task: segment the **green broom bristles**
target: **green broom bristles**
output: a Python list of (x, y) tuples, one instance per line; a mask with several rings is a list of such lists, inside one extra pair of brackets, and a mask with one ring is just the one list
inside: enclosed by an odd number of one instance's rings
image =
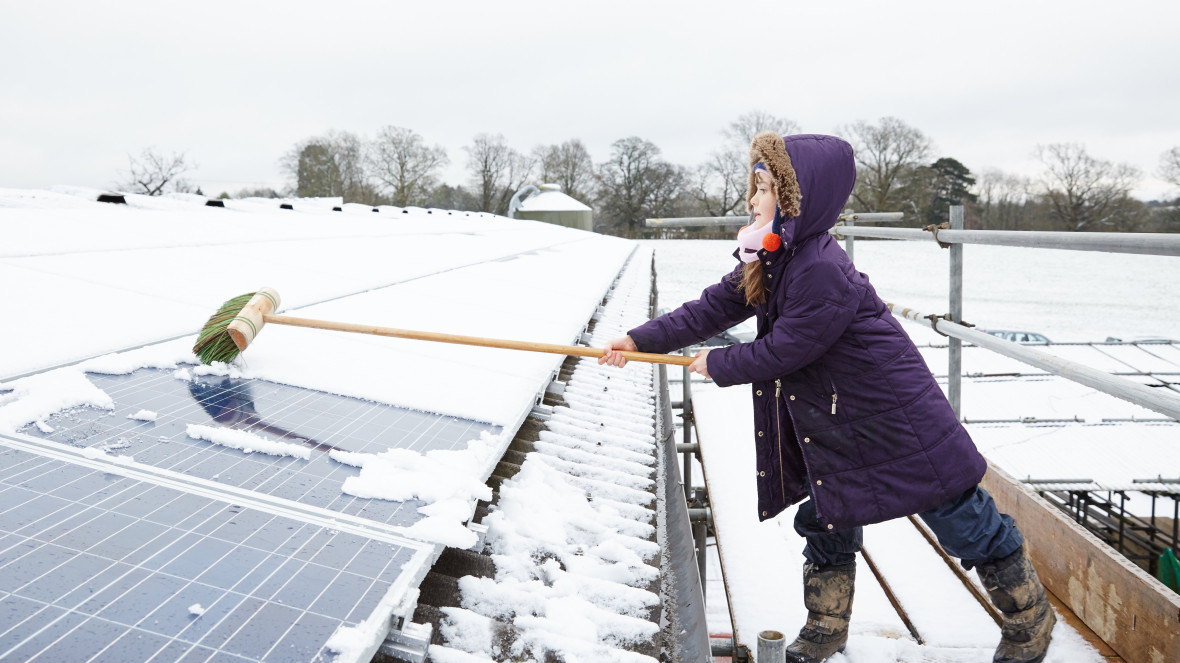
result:
[(228, 363), (232, 361), (241, 353), (228, 333), (227, 328), (230, 323), (243, 309), (255, 293), (248, 293), (228, 300), (210, 317), (201, 330), (193, 350), (203, 364), (207, 365), (217, 361)]

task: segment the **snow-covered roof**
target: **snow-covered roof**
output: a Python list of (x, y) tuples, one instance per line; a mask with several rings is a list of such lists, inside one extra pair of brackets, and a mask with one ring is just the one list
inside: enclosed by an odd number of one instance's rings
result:
[[(0, 460), (0, 491), (19, 517), (68, 485), (78, 514), (141, 530), (168, 547), (149, 559), (183, 559), (147, 576), (161, 587), (112, 613), (112, 638), (138, 638), (146, 660), (159, 638), (129, 615), (140, 608), (150, 611), (168, 646), (263, 659), (287, 645), (309, 660), (335, 650), (342, 660), (361, 660), (379, 645), (391, 621), (412, 615), (417, 586), (444, 545), (469, 546), (479, 537), (465, 526), (477, 501), (491, 496), (484, 481), (562, 363), (564, 357), (268, 325), (235, 366), (197, 367), (190, 351), (196, 331), (223, 300), (268, 284), (281, 292), (284, 313), (399, 328), (574, 345), (636, 246), (631, 242), (546, 224), (454, 211), (341, 206), (338, 200), (228, 200), (223, 208), (205, 207), (202, 197), (128, 198), (126, 206), (95, 202), (97, 190), (61, 189), (52, 191), (0, 190), (0, 274), (7, 311), (20, 311), (23, 323), (0, 327), (5, 347), (21, 349), (0, 355)], [(20, 560), (51, 560), (5, 601), (63, 595), (105, 568), (102, 563), (63, 575), (35, 527), (17, 534), (34, 556), (0, 560), (0, 573), (23, 573)], [(253, 584), (239, 605), (205, 576), (243, 568), (245, 554), (275, 567), (291, 565), (313, 541), (324, 550), (287, 579), (289, 590)], [(77, 654), (89, 629), (64, 624), (55, 645), (0, 639), (0, 653), (47, 657)], [(232, 525), (243, 522), (311, 538), (290, 548), (283, 534), (246, 547)], [(106, 545), (107, 530), (79, 530), (67, 549), (80, 560)], [(230, 622), (256, 624), (266, 632), (246, 642), (222, 632)], [(113, 478), (117, 497), (91, 495), (104, 476)], [(139, 655), (113, 641), (104, 645), (129, 660)], [(307, 621), (297, 637), (273, 629)], [(380, 549), (381, 564), (352, 566)]]
[(559, 190), (545, 189), (543, 185), (541, 191), (523, 200), (518, 208), (523, 211), (593, 211), (590, 207)]

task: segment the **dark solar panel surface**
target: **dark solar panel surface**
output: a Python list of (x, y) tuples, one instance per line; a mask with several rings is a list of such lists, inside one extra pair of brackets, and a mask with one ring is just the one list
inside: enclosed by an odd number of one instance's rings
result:
[[(0, 444), (0, 661), (314, 661), (333, 658), (323, 645), (340, 626), (352, 626), (368, 617), (417, 549), (377, 541), (6, 447)], [(198, 603), (205, 610), (199, 617), (189, 609)]]
[[(136, 462), (393, 525), (409, 526), (423, 517), (417, 512), (419, 501), (399, 502), (356, 498), (342, 492), (342, 483), (360, 470), (328, 458), (332, 449), (353, 452), (378, 453), (394, 447), (422, 452), (438, 449), (462, 449), (483, 430), (498, 432), (499, 426), (423, 412), (264, 381), (199, 375), (191, 380), (178, 379), (169, 370), (141, 369), (129, 375), (88, 374), (88, 378), (115, 401), (115, 409), (79, 408), (55, 415), (44, 422), (53, 430), (47, 433), (32, 424), (21, 431), (28, 435), (132, 457)], [(310, 460), (246, 452), (191, 438), (185, 433), (189, 424), (240, 429), (268, 439), (297, 445), (311, 450)], [(141, 421), (128, 417), (144, 409), (157, 415), (156, 421)]]

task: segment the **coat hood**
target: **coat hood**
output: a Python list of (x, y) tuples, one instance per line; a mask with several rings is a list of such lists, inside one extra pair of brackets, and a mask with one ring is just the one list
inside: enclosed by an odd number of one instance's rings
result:
[(855, 183), (856, 171), (851, 144), (839, 138), (825, 135), (803, 134), (781, 137), (772, 131), (756, 134), (751, 144), (748, 200), (756, 192), (756, 178), (751, 168), (761, 161), (774, 179), (778, 205), (774, 222), (785, 247), (813, 236), (826, 232), (833, 227), (849, 198)]

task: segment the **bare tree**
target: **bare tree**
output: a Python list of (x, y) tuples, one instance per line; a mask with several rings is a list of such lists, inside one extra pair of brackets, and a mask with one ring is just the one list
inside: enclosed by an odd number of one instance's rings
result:
[(841, 129), (853, 145), (857, 164), (857, 183), (852, 196), (859, 211), (900, 211), (914, 199), (905, 188), (918, 168), (928, 160), (931, 150), (931, 141), (919, 130), (894, 117), (884, 117), (875, 125), (862, 120)]
[(573, 139), (560, 144), (540, 147), (535, 152), (535, 159), (539, 162), (541, 170), (541, 181), (555, 183), (561, 186), (563, 192), (576, 199), (584, 201), (590, 199), (594, 182), (594, 167), (589, 152), (579, 139)]
[(1172, 148), (1161, 155), (1159, 171), (1159, 175), (1162, 179), (1176, 187), (1180, 187), (1180, 146)]
[(280, 161), (280, 167), (294, 179), (293, 189), (299, 197), (340, 197), (346, 202), (375, 203), (375, 189), (368, 181), (364, 161), (364, 144), (360, 138), (349, 132), (330, 131), (322, 136), (314, 137), (297, 143)]
[(772, 131), (784, 135), (798, 132), (799, 126), (789, 119), (777, 117), (759, 110), (754, 110), (740, 116), (722, 131), (723, 145), (711, 153), (708, 159), (696, 169), (695, 186), (697, 199), (708, 215), (719, 216), (734, 213), (744, 213), (748, 187), (749, 165), (748, 161), (749, 149), (753, 136), (762, 131)]
[(441, 145), (428, 146), (422, 136), (409, 129), (393, 126), (386, 126), (379, 131), (376, 137), (369, 145), (366, 154), (366, 162), (373, 176), (383, 187), (390, 203), (401, 207), (425, 204), (435, 185), (438, 170), (449, 162), (445, 150)]
[(1049, 212), (1065, 230), (1090, 230), (1102, 226), (1124, 228), (1127, 224), (1126, 216), (1135, 213), (1129, 193), (1140, 177), (1139, 170), (1128, 164), (1116, 164), (1089, 156), (1083, 145), (1076, 143), (1060, 143), (1037, 147), (1036, 154), (1047, 169), (1040, 182)]
[(662, 161), (655, 164), (648, 174), (650, 182), (650, 193), (646, 207), (651, 217), (673, 217), (685, 215), (693, 202), (690, 195), (686, 195), (689, 189), (690, 174), (688, 168)]
[(660, 149), (649, 141), (634, 136), (615, 141), (612, 145), (612, 154), (609, 160), (600, 166), (598, 175), (599, 187), (598, 201), (601, 215), (609, 229), (634, 233), (645, 218), (654, 214), (662, 201), (671, 201), (678, 197), (679, 191), (667, 187), (683, 185), (683, 173), (670, 172), (670, 166), (660, 158)]
[(506, 214), (511, 197), (530, 176), (535, 166), (535, 161), (506, 145), (502, 135), (478, 134), (473, 140), (472, 145), (464, 148), (468, 153), (467, 167), (472, 177), (472, 189), (478, 201), (479, 211), (491, 212), (497, 214)]
[(1029, 230), (1030, 202), (1033, 197), (1034, 184), (1027, 178), (1004, 172), (998, 169), (993, 168), (982, 171), (976, 183), (978, 210), (982, 229), (1003, 230)]
[(742, 150), (743, 160), (747, 160), (750, 145), (755, 135), (763, 131), (773, 131), (781, 136), (799, 132), (798, 124), (788, 119), (774, 116), (761, 110), (754, 110), (741, 115), (722, 132), (727, 144)]
[(196, 166), (189, 161), (184, 153), (165, 154), (152, 147), (143, 150), (138, 157), (128, 155), (129, 167), (124, 180), (119, 186), (131, 192), (154, 196), (162, 195), (170, 183), (172, 191), (189, 192), (192, 188), (181, 177)]

